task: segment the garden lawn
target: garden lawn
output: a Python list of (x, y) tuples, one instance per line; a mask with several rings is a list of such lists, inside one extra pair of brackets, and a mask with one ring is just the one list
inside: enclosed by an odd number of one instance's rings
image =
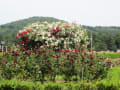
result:
[(0, 53), (0, 57), (3, 56), (3, 53)]
[(99, 54), (98, 52), (98, 55), (102, 56), (106, 55), (104, 56), (112, 59), (115, 59), (120, 58), (120, 53), (112, 52), (106, 52), (105, 54), (100, 52)]

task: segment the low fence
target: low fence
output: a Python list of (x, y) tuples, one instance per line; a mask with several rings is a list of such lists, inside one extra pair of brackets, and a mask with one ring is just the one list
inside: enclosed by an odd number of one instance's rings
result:
[(3, 52), (7, 52), (7, 48), (9, 47), (6, 46), (0, 46), (0, 50)]

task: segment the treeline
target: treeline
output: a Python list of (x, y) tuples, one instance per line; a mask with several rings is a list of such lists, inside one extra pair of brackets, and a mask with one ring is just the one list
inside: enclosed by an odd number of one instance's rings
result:
[(100, 51), (105, 51), (110, 50), (111, 51), (115, 51), (119, 49), (120, 49), (120, 32), (116, 34), (108, 33), (110, 32), (106, 33), (96, 32), (92, 32), (92, 36), (90, 31), (89, 30), (90, 45), (89, 43), (88, 48), (91, 48), (91, 37), (92, 39), (92, 44), (93, 50)]

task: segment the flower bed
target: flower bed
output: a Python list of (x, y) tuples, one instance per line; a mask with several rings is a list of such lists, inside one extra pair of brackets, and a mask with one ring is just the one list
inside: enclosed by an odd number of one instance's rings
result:
[(61, 76), (63, 81), (66, 82), (74, 81), (87, 80), (88, 82), (92, 80), (96, 80), (104, 78), (106, 76), (106, 72), (109, 68), (112, 63), (112, 62), (105, 63), (104, 61), (105, 57), (103, 55), (102, 57), (98, 55), (99, 54), (87, 49), (86, 48), (88, 43), (88, 39), (86, 31), (80, 26), (76, 24), (72, 24), (61, 22), (52, 23), (52, 24), (44, 22), (45, 23), (33, 23), (33, 24), (26, 27), (17, 34), (16, 38), (18, 39), (18, 44), (20, 44), (16, 47), (12, 47), (8, 49), (8, 53), (5, 53), (0, 62), (0, 69), (1, 67), (0, 73), (1, 77), (9, 80), (15, 78), (22, 80), (27, 80), (31, 79), (33, 81), (39, 81), (43, 83), (47, 81), (56, 81), (56, 76)]

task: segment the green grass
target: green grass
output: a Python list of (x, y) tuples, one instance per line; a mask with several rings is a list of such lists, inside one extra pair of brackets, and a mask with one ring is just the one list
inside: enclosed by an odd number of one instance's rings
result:
[[(110, 52), (106, 52), (105, 55), (105, 57), (112, 58), (113, 59), (120, 58), (120, 53)], [(100, 52), (101, 53), (97, 53), (99, 54), (97, 55), (104, 56), (104, 54)]]
[[(120, 67), (112, 67), (114, 68), (110, 68), (107, 72), (107, 75), (103, 80), (99, 81), (91, 82), (93, 81), (89, 82), (82, 81), (76, 82), (66, 82), (68, 83), (60, 82), (62, 83), (58, 82), (60, 83), (56, 82), (57, 83), (53, 82), (47, 82), (43, 84), (42, 85), (39, 81), (35, 82), (31, 81), (33, 80), (25, 80), (27, 81), (15, 79), (9, 80), (0, 80), (0, 90), (120, 90)], [(57, 79), (61, 80), (61, 76), (58, 76)]]
[(0, 57), (3, 56), (3, 53), (0, 53)]

